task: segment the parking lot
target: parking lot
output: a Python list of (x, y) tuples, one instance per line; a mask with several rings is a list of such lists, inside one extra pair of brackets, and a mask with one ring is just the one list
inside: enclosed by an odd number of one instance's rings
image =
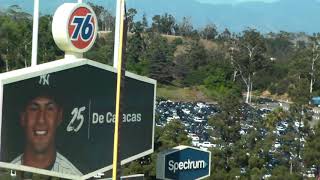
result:
[[(289, 110), (289, 103), (278, 102), (276, 101), (261, 100), (252, 105), (242, 104), (240, 108), (241, 114), (240, 128), (239, 133), (241, 137), (245, 137), (254, 132), (257, 134), (255, 141), (263, 140), (268, 137), (274, 137), (270, 148), (268, 152), (260, 151), (261, 158), (269, 159), (264, 166), (270, 170), (279, 164), (283, 160), (289, 160), (294, 158), (301, 162), (302, 158), (301, 157), (294, 148), (304, 149), (306, 140), (306, 136), (302, 130), (305, 126), (304, 122), (291, 119), (281, 119), (276, 123), (275, 128), (271, 131), (262, 125), (266, 119), (268, 114), (280, 107), (287, 111)], [(209, 119), (221, 112), (218, 104), (208, 104), (204, 102), (175, 102), (168, 100), (158, 100), (157, 102), (156, 111), (158, 119), (156, 119), (156, 125), (159, 127), (163, 127), (172, 120), (179, 120), (184, 126), (190, 140), (191, 138), (192, 146), (207, 150), (211, 148), (217, 148), (221, 149), (227, 146), (233, 146), (233, 143), (225, 144), (221, 139), (221, 135), (215, 126), (207, 124)], [(295, 147), (290, 151), (284, 150), (289, 147)], [(250, 148), (245, 146), (244, 145), (243, 149)], [(244, 172), (247, 167), (243, 167)], [(293, 137), (292, 139), (288, 139), (288, 137)], [(308, 174), (306, 171), (306, 177)]]

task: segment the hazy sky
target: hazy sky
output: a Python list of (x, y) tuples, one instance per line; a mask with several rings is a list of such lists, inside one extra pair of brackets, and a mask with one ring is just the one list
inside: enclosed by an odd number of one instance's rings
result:
[(197, 0), (197, 1), (206, 3), (219, 4), (235, 4), (243, 2), (250, 2), (248, 1), (255, 2), (265, 2), (269, 3), (278, 1), (280, 0)]

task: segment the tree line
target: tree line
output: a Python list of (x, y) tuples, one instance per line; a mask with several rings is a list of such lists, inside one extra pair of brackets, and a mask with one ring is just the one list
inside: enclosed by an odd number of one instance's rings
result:
[[(262, 34), (256, 30), (249, 28), (239, 33), (233, 33), (226, 29), (220, 33), (213, 22), (200, 29), (195, 29), (192, 24), (191, 18), (185, 17), (179, 22), (171, 14), (156, 15), (152, 17), (152, 22), (148, 23), (148, 17), (144, 14), (141, 20), (134, 20), (137, 13), (136, 9), (129, 9), (127, 14), (129, 34), (126, 51), (126, 67), (130, 71), (156, 79), (160, 84), (184, 87), (198, 87), (205, 90), (209, 96), (215, 98), (228, 91), (241, 92), (246, 92), (246, 102), (250, 104), (252, 92), (261, 92), (267, 90), (274, 94), (282, 95), (286, 94), (291, 100), (307, 104), (311, 97), (320, 95), (320, 83), (318, 79), (320, 65), (319, 60), (320, 50), (319, 45), (320, 33), (309, 35), (303, 33), (291, 33), (282, 31), (275, 33)], [(106, 41), (95, 43), (98, 48), (88, 53), (105, 59), (106, 63), (111, 64), (113, 48), (113, 32), (105, 37)], [(104, 19), (110, 19), (108, 14)], [(96, 59), (92, 56), (87, 56)]]
[[(154, 16), (150, 24), (144, 14), (141, 20), (134, 20), (137, 13), (136, 9), (129, 9), (127, 13), (129, 35), (126, 50), (126, 64), (127, 70), (156, 79), (160, 84), (184, 87), (193, 86), (206, 89), (208, 94), (215, 97), (228, 91), (246, 92), (246, 102), (250, 102), (252, 92), (268, 90), (273, 94), (288, 94), (292, 101), (295, 97), (307, 104), (310, 97), (319, 95), (319, 59), (320, 52), (319, 43), (319, 34), (308, 35), (303, 33), (293, 33), (283, 32), (262, 34), (254, 29), (247, 29), (239, 33), (232, 33), (227, 29), (220, 33), (214, 24), (209, 24), (201, 29), (196, 29), (192, 26), (191, 19), (186, 17), (179, 21), (169, 14), (159, 15)], [(0, 13), (0, 72), (4, 72), (30, 66), (30, 59), (32, 32), (32, 16), (24, 11), (18, 6), (11, 6)], [(97, 15), (100, 33), (93, 49), (85, 54), (85, 57), (108, 64), (112, 64), (113, 52), (114, 23), (116, 19), (104, 7), (91, 4)], [(42, 63), (63, 58), (63, 53), (56, 46), (52, 38), (51, 31), (52, 15), (45, 15), (40, 17), (39, 32), (39, 43), (38, 62)]]

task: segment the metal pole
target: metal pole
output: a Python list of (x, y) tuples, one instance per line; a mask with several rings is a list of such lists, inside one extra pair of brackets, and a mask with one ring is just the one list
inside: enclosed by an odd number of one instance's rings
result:
[(116, 13), (115, 31), (114, 48), (114, 54), (113, 67), (116, 68), (118, 67), (117, 64), (118, 66), (119, 52), (120, 47), (119, 49), (120, 35), (120, 24), (121, 10), (122, 6), (121, 8), (121, 2), (124, 0), (117, 0)]
[(33, 23), (33, 27), (32, 44), (32, 51), (31, 66), (36, 66), (37, 64), (37, 59), (38, 43), (38, 33), (39, 17), (39, 0), (34, 0), (34, 6)]

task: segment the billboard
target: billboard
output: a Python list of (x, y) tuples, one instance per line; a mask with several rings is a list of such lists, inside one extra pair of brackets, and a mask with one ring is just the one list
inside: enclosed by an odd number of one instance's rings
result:
[(211, 166), (211, 152), (192, 147), (184, 146), (178, 146), (170, 150), (159, 153), (157, 160), (157, 171), (156, 175), (158, 179), (166, 179), (183, 180), (187, 180), (202, 179), (210, 176)]
[[(116, 77), (115, 68), (85, 59), (69, 60), (55, 61), (37, 66), (0, 74), (1, 102), (0, 161), (0, 166), (9, 168), (71, 179), (89, 178), (100, 172), (112, 169), (112, 160), (115, 113)], [(154, 119), (156, 81), (151, 79), (126, 72), (122, 120), (120, 140), (121, 144), (120, 155), (121, 165), (154, 152), (153, 151)]]

